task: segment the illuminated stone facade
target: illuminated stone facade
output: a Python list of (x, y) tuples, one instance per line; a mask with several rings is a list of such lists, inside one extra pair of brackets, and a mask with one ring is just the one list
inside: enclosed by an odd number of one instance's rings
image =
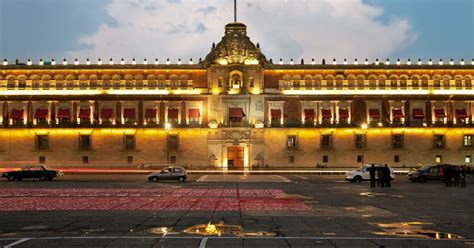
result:
[(427, 163), (442, 162), (470, 165), (474, 151), (474, 89), (472, 85), (474, 66), (471, 62), (391, 62), (366, 62), (335, 64), (297, 61), (289, 64), (275, 63), (264, 56), (259, 47), (251, 42), (246, 33), (246, 25), (239, 23), (227, 24), (222, 41), (212, 47), (205, 59), (196, 63), (158, 63), (154, 61), (131, 63), (105, 61), (90, 63), (45, 62), (10, 65), (5, 61), (0, 68), (0, 160), (3, 165), (19, 165), (31, 163), (64, 166), (124, 166), (178, 164), (194, 168), (201, 167), (239, 169), (258, 167), (353, 167), (368, 162), (389, 164), (395, 166), (416, 166)]

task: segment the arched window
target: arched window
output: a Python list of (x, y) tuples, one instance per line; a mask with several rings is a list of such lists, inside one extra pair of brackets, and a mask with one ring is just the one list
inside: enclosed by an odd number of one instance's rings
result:
[(38, 90), (40, 86), (40, 77), (36, 75), (35, 75), (31, 77), (32, 83), (32, 89), (34, 90)]
[(120, 75), (114, 75), (113, 78), (112, 82), (112, 86), (114, 90), (118, 90), (121, 89), (121, 79)]
[(442, 81), (443, 89), (450, 89), (450, 78), (448, 77), (443, 77)]
[(328, 90), (332, 90), (334, 85), (334, 79), (331, 77), (327, 77), (326, 80), (326, 87)]
[(464, 81), (464, 87), (467, 89), (471, 89), (472, 87), (472, 79), (470, 77), (466, 77)]
[(138, 89), (142, 89), (143, 87), (143, 76), (141, 75), (136, 75), (135, 78), (135, 88)]
[(102, 78), (102, 89), (106, 90), (110, 89), (111, 85), (111, 80), (109, 75), (103, 75)]
[(381, 89), (385, 89), (385, 77), (381, 76), (380, 78), (379, 76), (378, 84), (378, 88)]
[(462, 77), (459, 77), (459, 76), (455, 78), (455, 86), (457, 90), (461, 90), (462, 88)]
[(396, 88), (397, 90), (398, 86), (397, 78), (396, 76), (392, 76), (391, 78), (390, 76), (390, 85), (391, 89), (395, 90)]
[(400, 88), (402, 89), (406, 89), (407, 87), (407, 78), (406, 76), (402, 76), (401, 78), (400, 76)]
[(316, 76), (314, 80), (313, 86), (314, 88), (319, 90), (321, 87), (322, 78), (320, 76)]
[[(184, 75), (180, 76), (180, 87), (183, 88), (187, 88), (188, 86), (188, 77), (187, 75)], [(234, 74), (234, 76), (236, 75), (238, 74)]]
[(161, 74), (161, 75), (158, 76), (158, 87), (163, 89), (164, 88), (168, 87), (166, 79), (166, 76)]
[(14, 90), (16, 87), (16, 78), (14, 77), (9, 77), (7, 80), (7, 89), (10, 90)]
[(66, 82), (66, 86), (67, 90), (73, 90), (74, 88), (74, 76), (70, 75), (71, 76), (67, 76)]
[(343, 88), (343, 78), (341, 77), (337, 77), (336, 80), (336, 89), (338, 90), (342, 90)]
[(440, 89), (440, 78), (437, 76), (436, 75), (433, 79), (433, 88), (436, 89)]
[(427, 90), (429, 86), (429, 80), (428, 76), (423, 76), (421, 80), (422, 89)]
[(126, 75), (125, 78), (125, 86), (127, 90), (133, 89), (134, 85), (134, 80), (132, 75)]
[(376, 88), (376, 77), (374, 76), (370, 76), (369, 79), (369, 87), (371, 90), (375, 90)]
[(50, 78), (51, 80), (50, 76), (46, 75), (47, 76), (43, 76), (42, 81), (42, 86), (41, 86), (43, 90), (49, 90), (50, 88)]
[(63, 90), (64, 88), (64, 80), (63, 76), (59, 75), (55, 77), (55, 86), (56, 90)]
[(304, 83), (306, 88), (311, 88), (312, 86), (312, 80), (313, 82), (312, 78), (313, 79), (311, 75), (306, 75), (304, 78)]
[(93, 90), (97, 89), (98, 85), (97, 75), (96, 77), (96, 75), (92, 75), (89, 79), (90, 83), (90, 89)]
[(26, 88), (26, 77), (22, 76), (20, 78), (19, 76), (18, 83), (18, 89), (21, 90), (25, 90)]
[(80, 75), (79, 78), (79, 89), (82, 90), (86, 90), (87, 88), (87, 76), (83, 75)]
[(359, 90), (363, 90), (364, 88), (364, 77), (362, 76), (358, 76), (357, 81), (357, 87)]
[(148, 84), (148, 88), (151, 89), (155, 89), (157, 87), (157, 83), (156, 78), (154, 75), (148, 75), (147, 78)]
[(413, 76), (412, 79), (412, 88), (415, 89), (419, 89), (419, 82), (420, 84), (419, 80), (419, 77), (417, 76)]
[(301, 77), (298, 75), (294, 75), (292, 79), (292, 87), (297, 88), (301, 87), (300, 86)]
[(347, 80), (348, 80), (348, 86), (347, 86), (349, 90), (353, 90), (355, 86), (355, 80), (353, 76), (349, 76)]
[(172, 75), (170, 76), (170, 80), (171, 88), (174, 89), (175, 89), (179, 87), (179, 83), (178, 76), (176, 75)]

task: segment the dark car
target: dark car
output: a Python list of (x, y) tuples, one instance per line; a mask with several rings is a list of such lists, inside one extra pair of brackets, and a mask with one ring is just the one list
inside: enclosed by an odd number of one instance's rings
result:
[(46, 180), (51, 181), (53, 178), (58, 177), (63, 175), (62, 171), (58, 170), (54, 170), (49, 168), (45, 166), (25, 166), (27, 167), (23, 167), (21, 170), (11, 171), (2, 173), (2, 177), (4, 177), (8, 179), (8, 181), (12, 181), (16, 180), (20, 181), (23, 179), (34, 178), (38, 178), (39, 180), (46, 181)]
[(414, 171), (409, 172), (407, 176), (410, 181), (415, 182), (425, 182), (429, 180), (433, 180), (444, 181), (445, 179), (445, 172), (448, 167), (452, 167), (454, 171), (455, 170), (459, 169), (459, 166), (450, 164), (438, 164), (434, 165), (426, 165), (421, 167)]

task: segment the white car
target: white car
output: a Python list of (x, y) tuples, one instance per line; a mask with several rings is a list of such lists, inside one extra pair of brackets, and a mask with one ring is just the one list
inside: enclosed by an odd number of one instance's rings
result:
[(187, 176), (186, 170), (184, 168), (176, 166), (171, 166), (165, 168), (158, 172), (155, 172), (149, 175), (148, 176), (148, 180), (153, 182), (157, 182), (161, 180), (177, 180), (181, 182), (183, 182), (186, 180)]
[[(366, 181), (370, 180), (370, 175), (369, 168), (373, 165), (371, 164), (367, 164), (363, 166), (354, 170), (349, 171), (345, 173), (345, 178), (347, 181), (358, 182)], [(381, 179), (382, 171), (382, 169), (386, 166), (384, 165), (378, 164), (374, 164), (375, 170), (375, 179), (377, 180)], [(393, 169), (392, 170), (389, 165), (391, 181), (395, 179), (395, 177)]]

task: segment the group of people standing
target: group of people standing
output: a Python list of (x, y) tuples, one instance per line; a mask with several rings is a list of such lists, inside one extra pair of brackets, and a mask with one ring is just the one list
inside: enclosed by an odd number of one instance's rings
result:
[(445, 166), (444, 169), (443, 174), (444, 172), (444, 178), (446, 187), (456, 187), (460, 186), (462, 187), (466, 187), (466, 175), (471, 173), (470, 172), (470, 167), (464, 166)]
[(391, 173), (390, 169), (386, 163), (384, 167), (380, 168), (380, 167), (377, 168), (373, 163), (369, 169), (370, 179), (371, 188), (375, 188), (376, 186), (376, 182), (377, 180), (380, 184), (382, 188), (387, 187), (391, 187)]

